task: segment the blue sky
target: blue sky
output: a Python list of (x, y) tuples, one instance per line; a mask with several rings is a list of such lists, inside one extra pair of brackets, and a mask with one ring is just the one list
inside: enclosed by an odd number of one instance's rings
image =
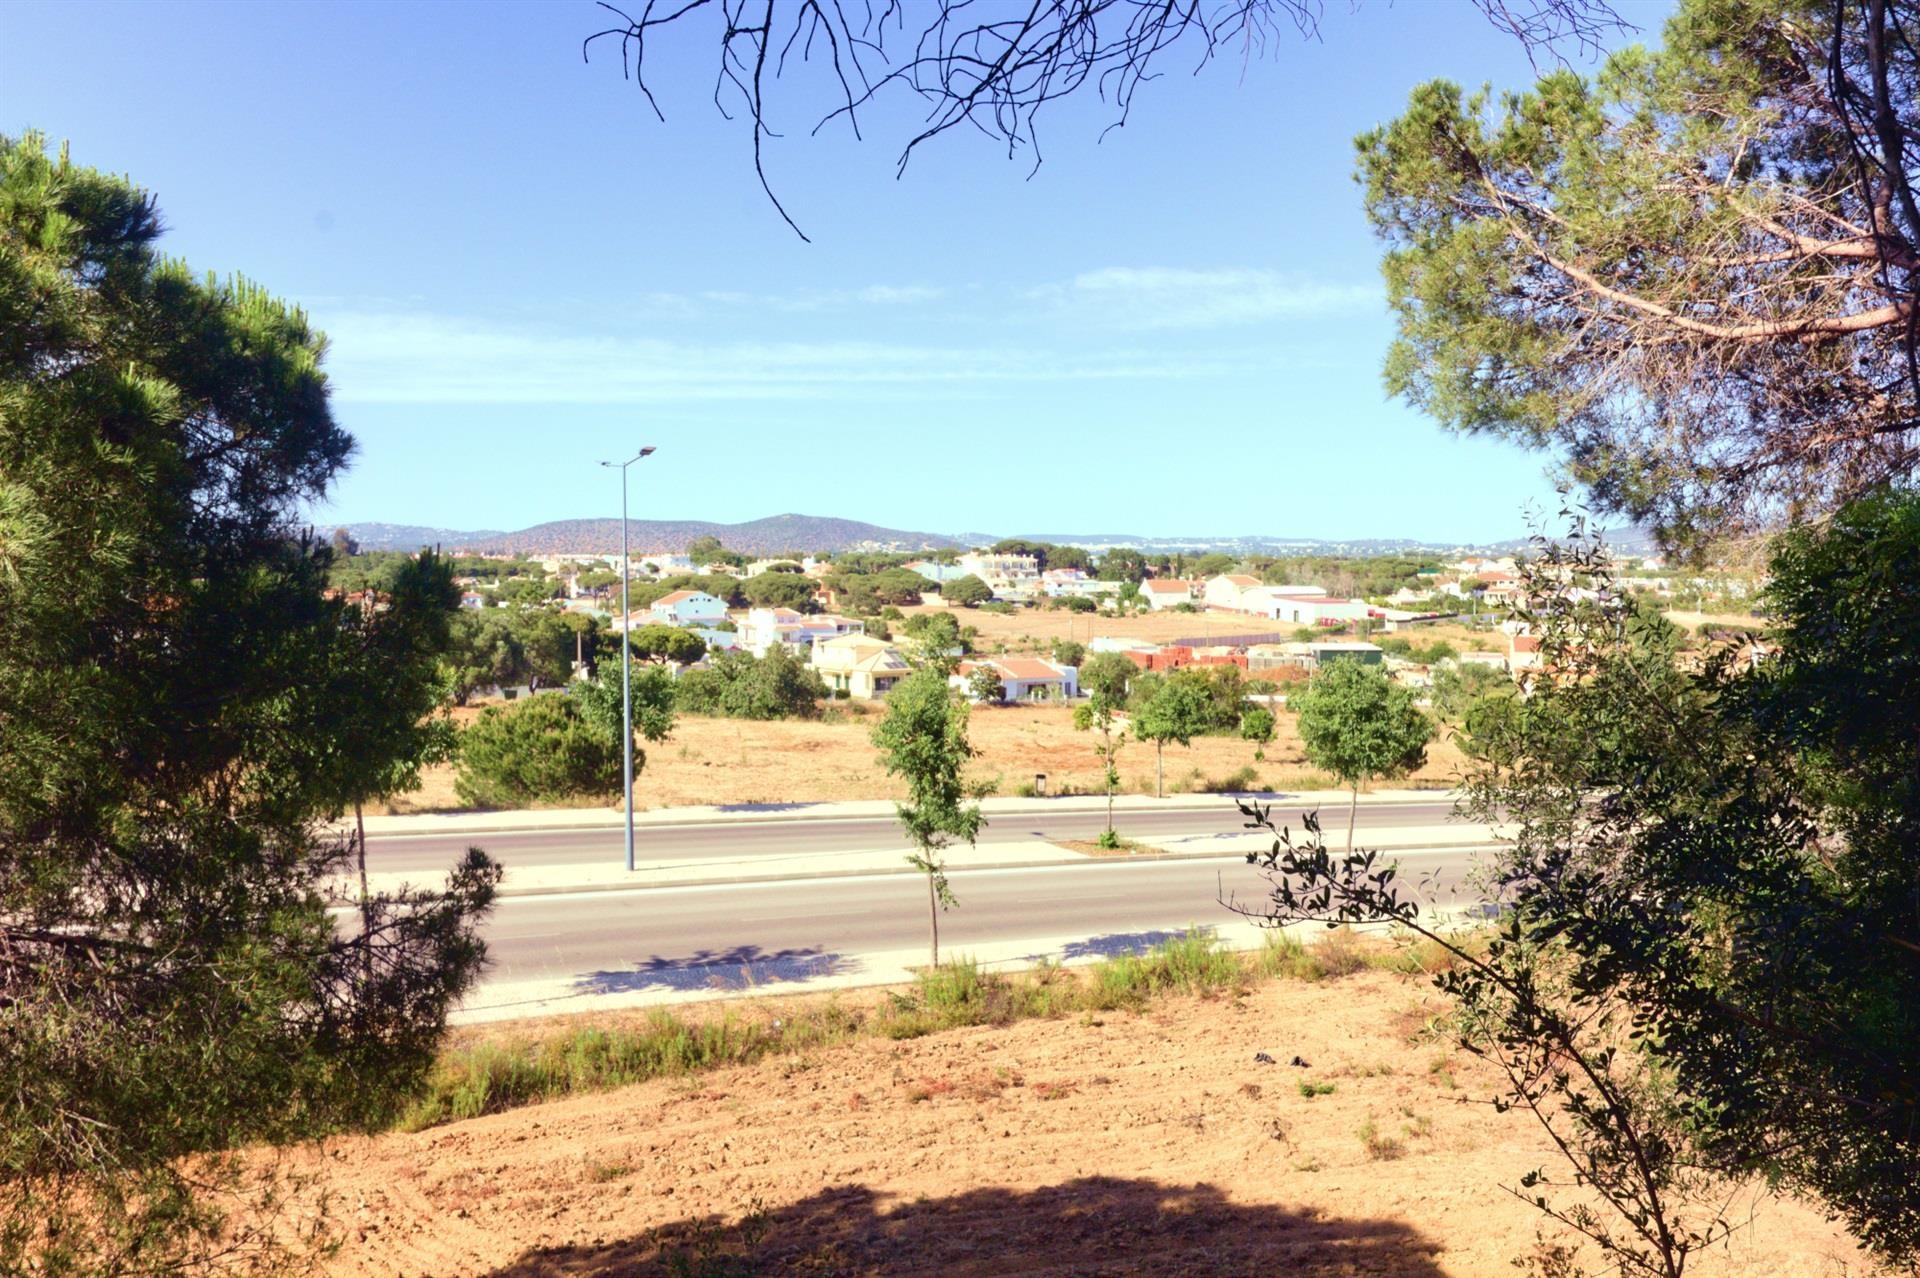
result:
[[(1455, 436), (1383, 396), (1377, 370), (1391, 331), (1352, 172), (1352, 136), (1396, 113), (1413, 84), (1432, 76), (1516, 86), (1531, 78), (1525, 55), (1461, 0), (1331, 5), (1318, 42), (1283, 37), (1260, 56), (1169, 76), (1141, 90), (1128, 126), (1098, 138), (1107, 114), (1091, 97), (1043, 118), (1045, 162), (1035, 174), (984, 139), (956, 132), (922, 150), (897, 182), (893, 160), (916, 115), (904, 99), (877, 105), (862, 144), (832, 126), (816, 138), (801, 88), (767, 154), (771, 180), (814, 243), (795, 239), (754, 185), (746, 133), (713, 110), (711, 49), (688, 38), (656, 48), (660, 125), (607, 48), (583, 65), (579, 41), (606, 18), (593, 4), (103, 4), (17, 0), (0, 7), (0, 132), (35, 127), (71, 143), (76, 161), (127, 174), (159, 195), (171, 252), (206, 270), (242, 272), (308, 309), (329, 336), (336, 414), (359, 440), (359, 457), (316, 519), (511, 528), (550, 519), (617, 514), (618, 491), (594, 462), (645, 441), (661, 450), (636, 473), (635, 516), (742, 520), (791, 510), (921, 530), (1500, 538), (1524, 532), (1523, 507), (1553, 500), (1543, 455)], [(1620, 6), (1654, 38), (1661, 7)]]

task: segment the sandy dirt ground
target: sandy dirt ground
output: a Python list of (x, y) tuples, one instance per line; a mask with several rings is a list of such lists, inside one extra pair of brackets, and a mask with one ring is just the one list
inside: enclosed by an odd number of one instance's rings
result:
[[(684, 1080), (668, 1080), (407, 1134), (347, 1140), (300, 1156), (330, 1193), (345, 1244), (326, 1266), (335, 1275), (487, 1275), (535, 1278), (669, 1274), (937, 1275), (1382, 1275), (1400, 1278), (1513, 1274), (1510, 1261), (1533, 1250), (1543, 1218), (1500, 1188), (1554, 1158), (1529, 1117), (1492, 1111), (1489, 1068), (1421, 1034), (1439, 1004), (1424, 981), (1371, 973), (1319, 985), (1269, 983), (1242, 997), (1163, 1002), (1146, 1012), (958, 1031), (900, 1043), (873, 1039)], [(1733, 1245), (1698, 1257), (1689, 1273), (1727, 1278), (1826, 1278), (1868, 1271), (1845, 1237), (1801, 1204), (1745, 1195)], [(1332, 1087), (1308, 1099), (1302, 1082)]]
[[(670, 741), (647, 745), (645, 763), (637, 782), (637, 803), (644, 808), (720, 803), (806, 802), (903, 797), (904, 790), (883, 772), (869, 735), (882, 707), (863, 703), (840, 703), (829, 720), (760, 722), (682, 717)], [(1099, 793), (1101, 782), (1093, 735), (1072, 729), (1070, 707), (976, 707), (969, 730), (979, 756), (973, 769), (977, 778), (999, 780), (999, 794), (1010, 795), (1037, 773), (1047, 773), (1050, 793)], [(1282, 712), (1264, 761), (1255, 761), (1253, 743), (1228, 737), (1196, 738), (1189, 748), (1170, 744), (1164, 753), (1168, 791), (1196, 788), (1197, 780), (1228, 778), (1246, 766), (1255, 769), (1253, 788), (1298, 789), (1332, 785), (1306, 763), (1291, 715)], [(419, 791), (395, 800), (385, 810), (399, 812), (458, 809), (451, 768), (430, 768)], [(1405, 784), (1444, 786), (1461, 773), (1463, 759), (1450, 740), (1432, 744), (1426, 765)], [(1119, 756), (1125, 791), (1153, 793), (1154, 750), (1138, 742), (1124, 746)]]
[[(1117, 617), (1052, 610), (1020, 609), (1006, 615), (971, 609), (907, 608), (906, 613), (949, 611), (980, 634), (981, 647), (989, 651), (1002, 644), (1011, 653), (1044, 653), (1054, 640), (1069, 639), (1085, 644), (1095, 637), (1133, 638), (1162, 643), (1181, 638), (1200, 638), (1278, 632), (1290, 640), (1296, 627), (1253, 616), (1224, 612), (1156, 612)], [(1462, 625), (1434, 625), (1403, 631), (1401, 636), (1422, 645), (1443, 638), (1459, 649), (1501, 650), (1505, 645), (1505, 636), (1497, 632), (1473, 631)]]

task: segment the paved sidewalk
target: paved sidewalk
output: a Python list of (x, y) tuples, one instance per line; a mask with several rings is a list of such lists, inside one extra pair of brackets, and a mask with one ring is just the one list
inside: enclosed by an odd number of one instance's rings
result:
[[(510, 831), (619, 829), (624, 823), (624, 811), (616, 806), (371, 816), (365, 822), (369, 837), (444, 835)], [(635, 826), (692, 825), (809, 820), (893, 819), (897, 807), (892, 800), (858, 800), (838, 802), (804, 802), (675, 807), (636, 811)], [(1115, 812), (1199, 809), (1224, 806), (1239, 797), (1273, 805), (1278, 810), (1346, 807), (1350, 797), (1346, 791), (1291, 791), (1240, 796), (1225, 794), (1191, 794), (1166, 796), (1120, 795), (1113, 800)], [(989, 817), (1000, 815), (1104, 811), (1108, 800), (1097, 794), (1052, 798), (989, 797), (981, 804)], [(1360, 796), (1361, 806), (1406, 803), (1429, 803), (1449, 798), (1450, 792), (1435, 790), (1379, 790)]]
[[(733, 963), (721, 962), (660, 972), (635, 969), (630, 988), (610, 993), (588, 978), (488, 982), (475, 991), (449, 1019), (456, 1024), (472, 1024), (580, 1012), (679, 1004), (742, 996), (773, 997), (875, 986), (911, 984), (931, 957), (926, 945), (910, 949)], [(1025, 971), (1046, 958), (1065, 966), (1082, 966), (1146, 946), (1116, 946), (1111, 953), (1086, 948), (1084, 936), (1058, 936), (942, 948), (942, 959), (967, 956), (989, 971)], [(1236, 920), (1207, 927), (1228, 949), (1249, 950), (1263, 945), (1268, 930), (1246, 921)], [(1309, 941), (1318, 928), (1288, 928)]]
[[(455, 1024), (475, 1024), (582, 1012), (681, 1004), (727, 998), (773, 997), (912, 983), (931, 957), (926, 946), (909, 949), (714, 963), (657, 970), (637, 966), (621, 983), (625, 988), (609, 991), (606, 980), (578, 977), (485, 983), (449, 1018)], [(942, 948), (942, 958), (970, 957), (983, 969), (1006, 972), (1028, 971), (1044, 959), (1069, 967), (1088, 966), (1121, 953), (1137, 953), (1177, 934), (1167, 931), (1117, 936), (1111, 946), (1088, 946), (1085, 936), (1063, 935)], [(1279, 930), (1310, 945), (1326, 931), (1321, 924), (1303, 923), (1275, 929), (1244, 918), (1199, 925), (1229, 950), (1258, 950)], [(1473, 907), (1457, 907), (1426, 917), (1462, 923), (1473, 919)], [(1395, 930), (1388, 924), (1362, 924), (1354, 931), (1384, 937)]]

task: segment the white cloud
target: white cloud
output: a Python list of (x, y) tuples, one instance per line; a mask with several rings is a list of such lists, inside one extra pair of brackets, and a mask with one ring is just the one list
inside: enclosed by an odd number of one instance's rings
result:
[(1068, 282), (1030, 290), (1030, 299), (1096, 322), (1132, 329), (1201, 328), (1277, 320), (1359, 314), (1377, 309), (1382, 295), (1380, 285), (1316, 281), (1272, 271), (1249, 269), (1198, 270), (1112, 267), (1081, 273)]
[(412, 311), (342, 311), (317, 316), (332, 340), (328, 366), (335, 395), (343, 401), (442, 403), (589, 403), (834, 397), (858, 390), (998, 383), (1184, 378), (1241, 372), (1256, 362), (1245, 356), (1113, 349), (1073, 355), (1036, 347), (934, 346), (874, 341), (723, 341), (707, 343), (505, 326)]

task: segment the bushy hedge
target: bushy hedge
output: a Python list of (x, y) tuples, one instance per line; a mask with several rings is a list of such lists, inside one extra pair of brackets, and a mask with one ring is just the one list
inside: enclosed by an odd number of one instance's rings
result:
[(533, 802), (618, 793), (621, 785), (622, 759), (618, 739), (588, 719), (572, 697), (549, 694), (486, 710), (461, 733), (456, 792), (463, 803), (481, 807), (514, 808)]

